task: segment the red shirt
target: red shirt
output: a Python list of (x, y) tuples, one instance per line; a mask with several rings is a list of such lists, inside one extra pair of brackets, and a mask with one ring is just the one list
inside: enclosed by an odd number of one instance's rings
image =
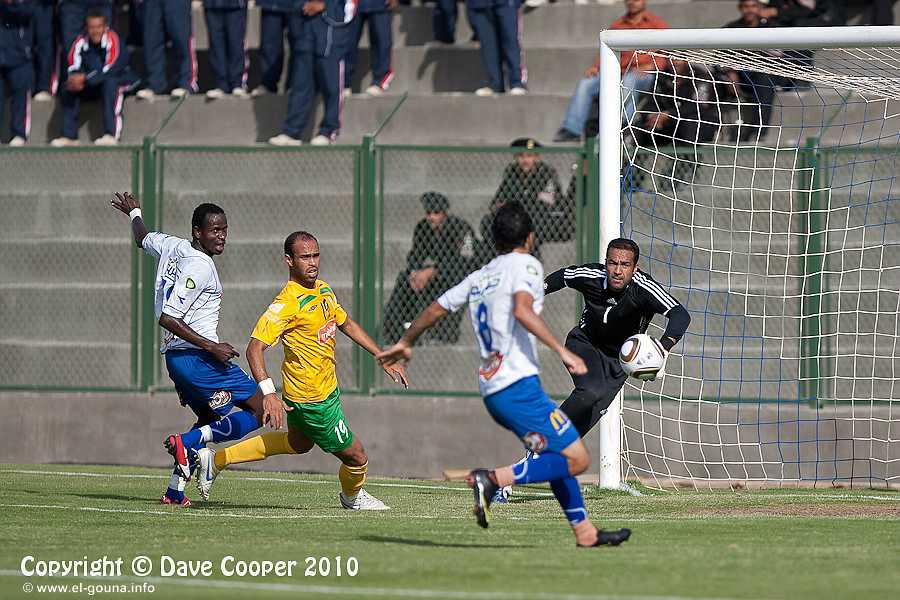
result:
[[(621, 29), (669, 29), (668, 23), (662, 18), (648, 10), (643, 10), (635, 20), (631, 20), (628, 15), (624, 15), (611, 24), (610, 29), (614, 30)], [(642, 71), (660, 70), (665, 68), (666, 64), (661, 64), (651, 56), (646, 54), (638, 54), (634, 64), (631, 64), (635, 51), (622, 51), (620, 61), (622, 73), (631, 68), (636, 68)]]

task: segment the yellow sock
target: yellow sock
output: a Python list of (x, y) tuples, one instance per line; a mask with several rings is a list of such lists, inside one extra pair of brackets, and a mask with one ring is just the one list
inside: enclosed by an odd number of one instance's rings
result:
[(288, 432), (269, 432), (243, 441), (216, 453), (215, 458), (215, 465), (217, 469), (222, 470), (228, 465), (262, 460), (269, 456), (297, 453), (288, 441)]
[(354, 498), (362, 488), (365, 482), (368, 463), (366, 462), (364, 465), (356, 467), (341, 464), (338, 475), (344, 495), (349, 498)]

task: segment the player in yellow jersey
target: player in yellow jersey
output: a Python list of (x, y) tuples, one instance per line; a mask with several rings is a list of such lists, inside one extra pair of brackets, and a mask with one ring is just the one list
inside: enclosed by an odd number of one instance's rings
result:
[[(341, 408), (340, 393), (335, 372), (335, 338), (337, 329), (373, 355), (381, 350), (374, 341), (342, 308), (329, 284), (318, 278), (320, 255), (317, 239), (308, 232), (298, 231), (289, 235), (284, 244), (284, 259), (289, 269), (289, 280), (256, 324), (246, 353), (252, 374), (265, 396), (275, 396), (274, 384), (267, 373), (263, 353), (281, 338), (284, 349), (284, 360), (282, 364), (284, 411), (266, 411), (262, 420), (278, 430), (283, 424), (287, 410), (288, 433), (278, 431), (262, 434), (217, 452), (205, 448), (198, 452), (197, 485), (204, 499), (208, 499), (211, 486), (219, 472), (228, 465), (261, 460), (273, 455), (306, 453), (315, 445), (340, 459), (339, 477), (342, 489), (339, 498), (344, 508), (362, 510), (385, 510), (387, 506), (363, 490), (369, 460), (362, 445), (350, 428)], [(406, 386), (407, 382), (403, 368), (397, 364), (383, 368), (393, 380)]]

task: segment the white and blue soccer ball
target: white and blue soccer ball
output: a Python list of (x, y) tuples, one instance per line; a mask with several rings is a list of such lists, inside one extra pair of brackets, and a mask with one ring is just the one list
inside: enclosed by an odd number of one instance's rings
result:
[(667, 353), (659, 341), (647, 334), (638, 334), (630, 337), (623, 343), (619, 355), (621, 367), (627, 375), (643, 381), (654, 381), (662, 371), (665, 364)]

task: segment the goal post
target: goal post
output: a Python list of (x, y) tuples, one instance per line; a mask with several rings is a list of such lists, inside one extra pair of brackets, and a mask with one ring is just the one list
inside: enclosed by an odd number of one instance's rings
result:
[[(600, 256), (614, 237), (633, 237), (642, 250), (639, 264), (688, 308), (693, 320), (687, 336), (673, 349), (664, 376), (650, 384), (629, 380), (600, 423), (600, 487), (619, 488), (630, 478), (655, 486), (828, 485), (899, 485), (900, 477), (900, 180), (900, 27), (810, 28), (607, 30), (600, 34), (599, 154)], [(620, 53), (630, 51), (632, 68), (643, 59), (641, 85), (621, 76)], [(647, 332), (659, 337), (665, 322), (656, 318)]]

